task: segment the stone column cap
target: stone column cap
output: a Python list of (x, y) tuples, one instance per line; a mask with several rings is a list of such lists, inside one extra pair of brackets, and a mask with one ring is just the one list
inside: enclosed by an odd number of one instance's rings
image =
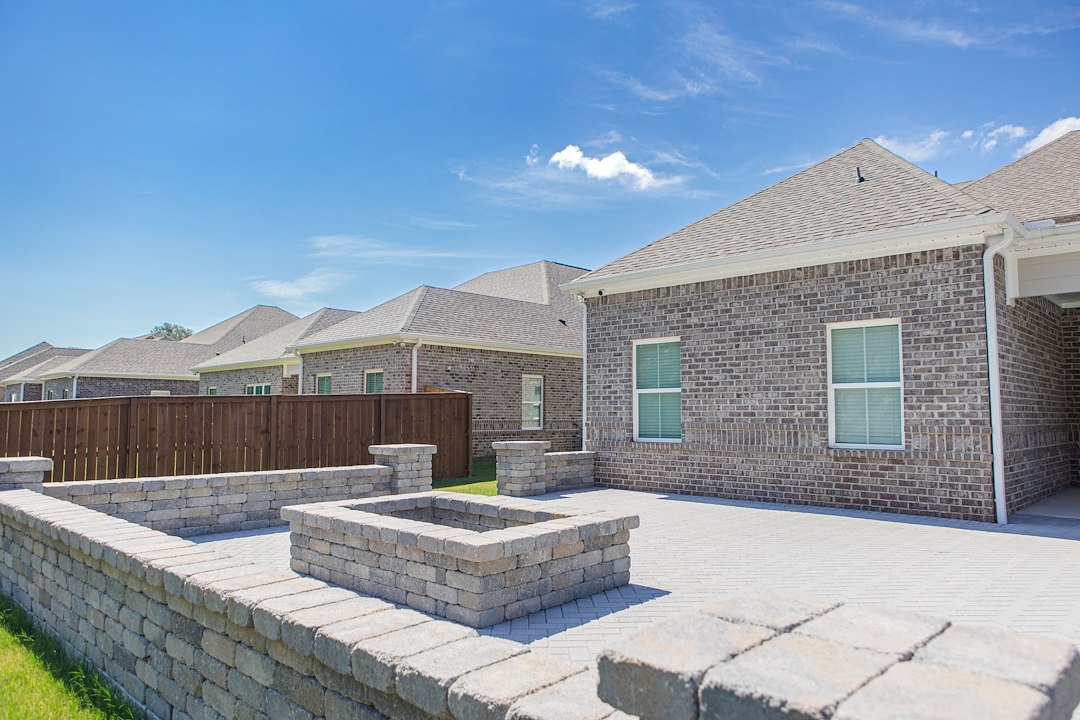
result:
[(24, 457), (0, 457), (0, 473), (48, 472), (53, 470), (53, 460), (49, 458), (37, 456), (28, 456)]
[(369, 452), (374, 455), (385, 455), (389, 456), (417, 454), (437, 454), (437, 446), (428, 444), (383, 444), (369, 446)]
[(492, 448), (497, 451), (500, 450), (549, 450), (552, 444), (548, 441), (497, 441), (492, 443)]

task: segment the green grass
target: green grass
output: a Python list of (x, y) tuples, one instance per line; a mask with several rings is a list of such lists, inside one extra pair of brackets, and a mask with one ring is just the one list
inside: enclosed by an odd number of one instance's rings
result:
[(32, 626), (26, 614), (7, 597), (0, 595), (0, 720), (134, 720), (142, 717), (92, 669), (70, 657), (55, 639)]
[(476, 495), (493, 496), (497, 495), (496, 480), (496, 465), (494, 457), (474, 458), (472, 476), (445, 480), (434, 480), (432, 484), (434, 490), (444, 490)]

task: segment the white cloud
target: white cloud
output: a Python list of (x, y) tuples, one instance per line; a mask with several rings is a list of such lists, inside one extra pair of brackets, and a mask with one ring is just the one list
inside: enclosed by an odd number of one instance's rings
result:
[(1080, 130), (1080, 117), (1065, 117), (1054, 121), (1044, 128), (1034, 137), (1023, 145), (1017, 152), (1018, 157), (1029, 153), (1049, 143), (1074, 130)]
[(524, 158), (527, 166), (534, 167), (538, 164), (539, 160), (538, 154), (539, 146), (535, 143), (531, 145), (529, 152)]
[(968, 139), (972, 138), (974, 134), (974, 130), (966, 130), (961, 133), (960, 137), (963, 139)]
[(941, 129), (935, 129), (924, 138), (909, 140), (879, 136), (874, 139), (877, 143), (911, 162), (923, 162), (937, 157), (946, 149), (946, 141), (951, 134)]
[(428, 248), (413, 248), (401, 245), (397, 245), (352, 235), (336, 235), (312, 237), (308, 242), (312, 248), (314, 257), (359, 259), (374, 263), (387, 263), (445, 258), (481, 257), (473, 253), (458, 251), (437, 250)]
[(263, 279), (254, 279), (249, 282), (250, 287), (261, 294), (276, 299), (297, 302), (312, 302), (312, 296), (329, 291), (340, 285), (344, 278), (340, 273), (324, 268), (319, 268), (295, 280)]
[(587, 157), (577, 145), (569, 145), (549, 158), (549, 165), (554, 165), (562, 170), (575, 169), (583, 169), (588, 177), (604, 180), (614, 180), (627, 181), (638, 190), (645, 190), (665, 183), (665, 181), (656, 177), (652, 171), (642, 165), (629, 161), (621, 150), (602, 157)]
[(964, 49), (978, 43), (979, 39), (956, 27), (951, 27), (938, 22), (924, 22), (903, 18), (891, 17), (877, 11), (871, 11), (854, 3), (826, 0), (822, 6), (833, 11), (882, 30), (889, 34), (906, 40), (944, 44)]
[(614, 20), (636, 7), (634, 3), (627, 2), (607, 1), (601, 1), (590, 3), (589, 12), (594, 18), (602, 20)]

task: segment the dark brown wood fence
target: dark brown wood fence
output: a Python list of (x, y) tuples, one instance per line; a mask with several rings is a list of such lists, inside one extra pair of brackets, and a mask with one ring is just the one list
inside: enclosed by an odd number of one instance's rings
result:
[(460, 393), (427, 393), (395, 395), (130, 397), (10, 403), (0, 404), (0, 456), (42, 456), (54, 459), (53, 482), (340, 466), (372, 463), (368, 445), (390, 443), (425, 443), (439, 446), (433, 462), (434, 478), (454, 478), (471, 474), (471, 395)]

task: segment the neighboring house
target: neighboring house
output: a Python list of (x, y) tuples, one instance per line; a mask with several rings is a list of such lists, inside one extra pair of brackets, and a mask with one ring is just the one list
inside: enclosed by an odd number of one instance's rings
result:
[(0, 362), (0, 390), (4, 402), (41, 399), (41, 381), (36, 377), (39, 371), (55, 366), (88, 351), (84, 349), (55, 347), (46, 342), (41, 342)]
[(477, 455), (491, 454), (492, 441), (511, 439), (549, 439), (557, 449), (576, 449), (580, 446), (582, 305), (557, 288), (585, 272), (580, 268), (544, 261), (487, 273), (451, 289), (423, 286), (301, 340), (290, 346), (301, 358), (302, 393), (409, 393), (431, 388), (468, 392), (473, 394), (473, 450)]
[(199, 393), (208, 395), (273, 394), (297, 395), (300, 359), (298, 355), (285, 349), (297, 344), (331, 326), (358, 314), (354, 311), (324, 308), (288, 324), (255, 340), (213, 357), (193, 367), (199, 378)]
[(1076, 481), (1080, 438), (1080, 132), (1074, 132), (959, 190), (867, 140), (571, 282), (565, 288), (584, 297), (587, 307), (587, 447), (597, 452), (596, 477), (605, 485), (657, 491), (1002, 521), (1011, 513)]
[(201, 362), (259, 338), (297, 319), (294, 315), (277, 307), (259, 305), (180, 341), (142, 338), (120, 338), (106, 345), (39, 374), (43, 384), (44, 400), (117, 396), (192, 395), (198, 393), (198, 376), (190, 369)]

